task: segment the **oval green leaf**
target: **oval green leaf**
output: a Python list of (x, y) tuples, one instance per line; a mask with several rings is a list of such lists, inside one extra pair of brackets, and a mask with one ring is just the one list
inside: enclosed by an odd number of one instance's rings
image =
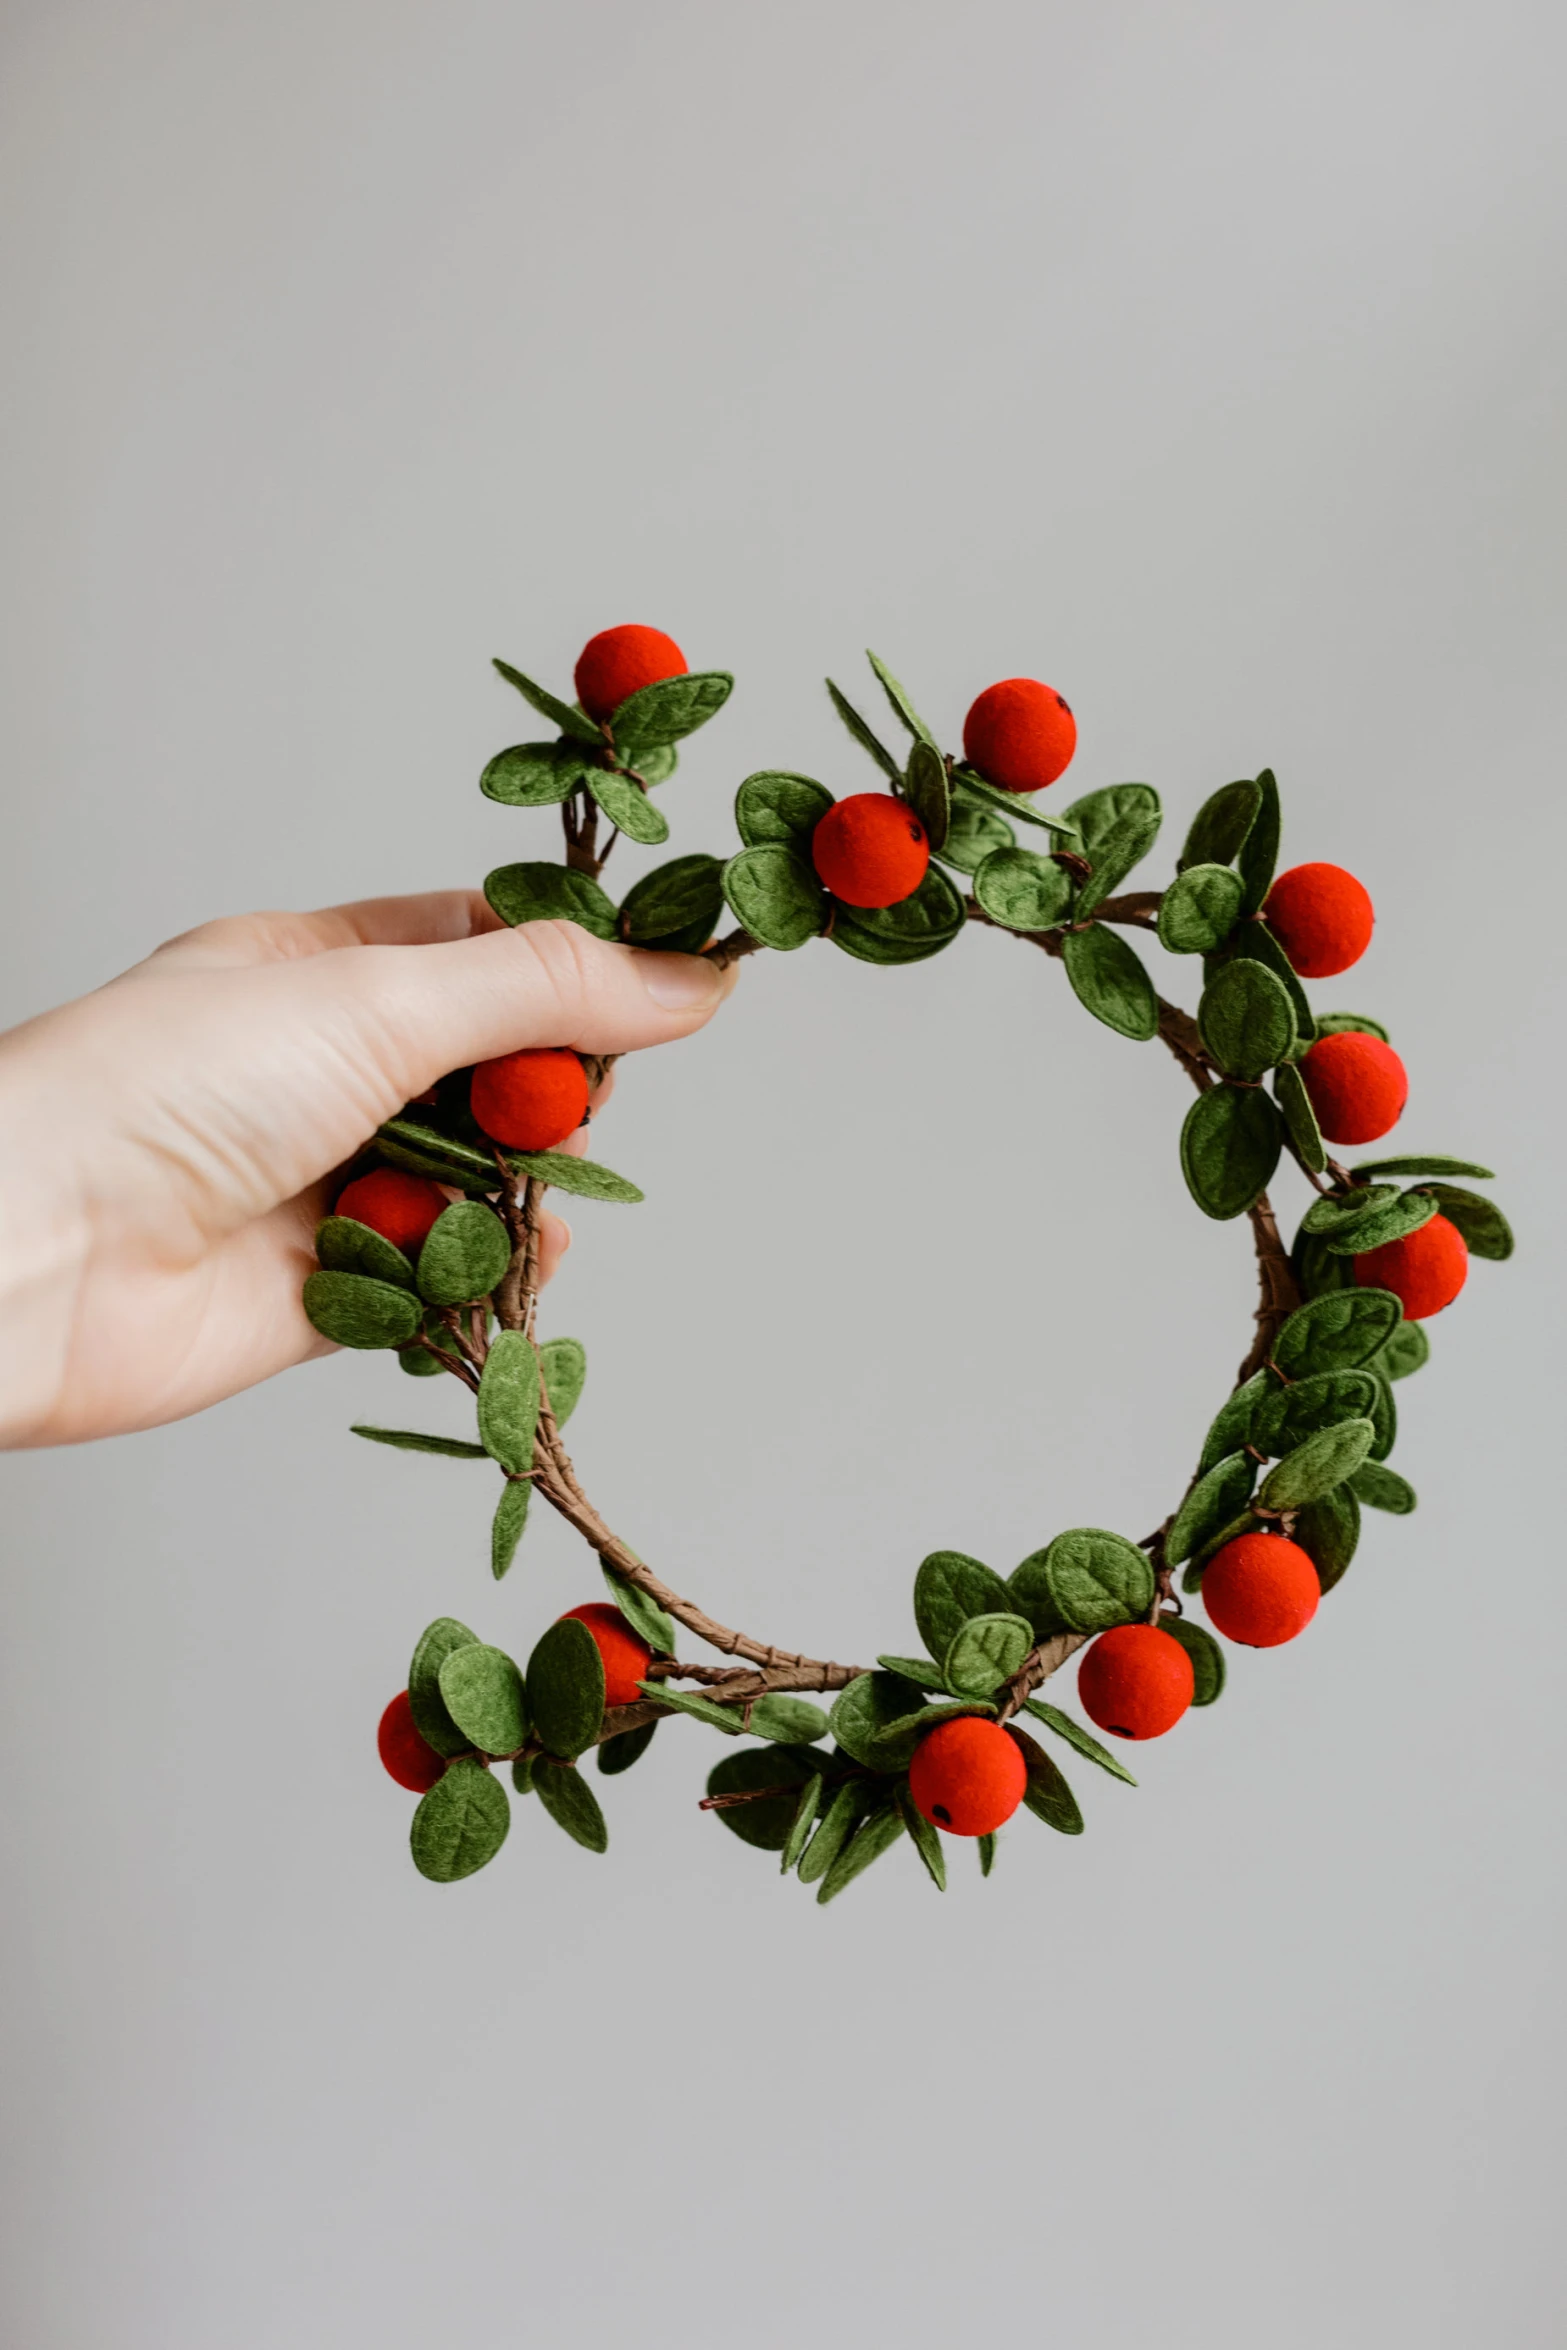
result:
[(622, 762), (634, 766), (641, 752), (681, 741), (709, 721), (725, 704), (733, 690), (734, 678), (729, 672), (689, 672), (649, 684), (620, 703), (613, 712), (609, 727)]
[(407, 1256), (379, 1233), (351, 1218), (333, 1215), (318, 1225), (314, 1240), (321, 1270), (357, 1274), (411, 1290), (414, 1285), (414, 1269)]
[(532, 1481), (518, 1480), (505, 1483), (492, 1520), (490, 1556), (492, 1576), (498, 1581), (510, 1570), (526, 1524), (532, 1491)]
[(1171, 953), (1210, 953), (1225, 941), (1238, 918), (1243, 891), (1239, 877), (1228, 864), (1203, 862), (1182, 871), (1163, 894), (1157, 917), (1157, 934), (1162, 945)]
[(608, 1828), (593, 1789), (572, 1763), (540, 1757), (535, 1760), (531, 1784), (549, 1818), (584, 1849), (602, 1854), (608, 1847)]
[(1362, 1416), (1325, 1428), (1280, 1460), (1263, 1481), (1257, 1498), (1259, 1507), (1271, 1511), (1294, 1510), (1319, 1499), (1352, 1476), (1369, 1454), (1376, 1433), (1371, 1419)]
[(605, 1676), (600, 1651), (582, 1620), (566, 1616), (549, 1627), (530, 1654), (524, 1681), (526, 1707), (539, 1741), (552, 1756), (570, 1759), (586, 1750), (596, 1738), (604, 1712)]
[(760, 771), (744, 779), (735, 800), (735, 820), (742, 842), (749, 847), (776, 845), (794, 848), (808, 863), (811, 837), (818, 822), (834, 804), (833, 794), (816, 780), (788, 771)]
[(1157, 1031), (1157, 997), (1148, 973), (1133, 949), (1121, 935), (1097, 923), (1082, 931), (1068, 931), (1062, 943), (1062, 957), (1071, 986), (1079, 1001), (1097, 1019), (1117, 1033), (1136, 1041), (1148, 1041)]
[(478, 1430), (487, 1451), (505, 1469), (517, 1475), (531, 1470), (540, 1391), (538, 1359), (531, 1341), (520, 1331), (499, 1331), (492, 1340), (481, 1374), (477, 1400)]
[(580, 1340), (559, 1336), (544, 1342), (538, 1349), (543, 1384), (557, 1428), (563, 1428), (571, 1418), (584, 1389), (587, 1369), (585, 1348)]
[(963, 1624), (976, 1616), (1013, 1613), (1013, 1600), (1007, 1584), (983, 1563), (963, 1553), (939, 1551), (927, 1555), (917, 1571), (913, 1589), (913, 1611), (919, 1633), (933, 1659), (943, 1659)]
[(309, 1274), (303, 1288), (304, 1311), (315, 1329), (340, 1346), (363, 1350), (402, 1347), (419, 1331), (421, 1316), (419, 1302), (408, 1289), (357, 1274), (323, 1271)]
[(629, 777), (606, 769), (595, 768), (588, 771), (585, 780), (589, 793), (614, 826), (629, 838), (643, 845), (661, 845), (669, 836), (668, 820), (640, 784)]
[(510, 1756), (526, 1742), (529, 1732), (521, 1673), (513, 1660), (501, 1650), (476, 1641), (457, 1646), (442, 1663), (439, 1675), (440, 1693), (449, 1715), (470, 1745), (491, 1756)]
[(727, 903), (741, 925), (764, 946), (783, 952), (794, 951), (821, 933), (827, 918), (829, 900), (812, 868), (794, 848), (780, 843), (744, 848), (723, 867), (722, 886)]
[(1024, 934), (1048, 930), (1068, 918), (1074, 888), (1070, 872), (1052, 856), (1010, 845), (996, 850), (986, 857), (974, 873), (974, 894), (983, 911), (995, 922)]
[(453, 1761), (441, 1779), (421, 1798), (410, 1828), (410, 1846), (415, 1865), (423, 1877), (438, 1883), (454, 1882), (474, 1874), (492, 1859), (506, 1839), (510, 1824), (510, 1806), (504, 1789), (481, 1761), (471, 1756)]
[(1249, 1210), (1270, 1183), (1282, 1148), (1280, 1115), (1266, 1092), (1219, 1083), (1199, 1096), (1186, 1115), (1180, 1138), (1181, 1167), (1190, 1193), (1203, 1212), (1216, 1220), (1231, 1220)]
[(1385, 1345), (1403, 1317), (1399, 1300), (1389, 1292), (1368, 1288), (1333, 1293), (1314, 1299), (1287, 1318), (1275, 1339), (1271, 1358), (1285, 1377), (1295, 1379), (1327, 1370), (1360, 1368)]
[(1060, 1619), (1073, 1630), (1091, 1633), (1148, 1616), (1156, 1591), (1152, 1565), (1144, 1552), (1115, 1533), (1099, 1528), (1076, 1528), (1058, 1535), (1046, 1549), (1043, 1574), (1046, 1587)]
[(946, 1652), (943, 1671), (947, 1686), (959, 1697), (985, 1698), (1018, 1671), (1033, 1645), (1034, 1635), (1028, 1618), (1005, 1611), (973, 1617), (960, 1626)]
[(1246, 840), (1262, 803), (1261, 787), (1254, 779), (1241, 779), (1219, 788), (1203, 804), (1194, 819), (1178, 861), (1179, 873), (1203, 864), (1230, 865)]
[(1283, 1457), (1321, 1430), (1351, 1419), (1375, 1417), (1380, 1385), (1367, 1369), (1350, 1369), (1318, 1373), (1272, 1391), (1261, 1404), (1254, 1419), (1250, 1441), (1270, 1456)]
[(496, 868), (485, 878), (484, 891), (487, 901), (502, 921), (514, 927), (537, 920), (562, 919), (572, 921), (605, 941), (618, 938), (618, 910), (597, 883), (587, 875), (553, 863), (532, 860)]
[(1249, 1501), (1256, 1478), (1256, 1463), (1248, 1452), (1237, 1450), (1226, 1455), (1196, 1481), (1179, 1508), (1166, 1538), (1165, 1555), (1170, 1566), (1181, 1564), (1206, 1542), (1209, 1536), (1241, 1512)]
[(593, 763), (584, 757), (584, 745), (577, 737), (561, 741), (528, 742), (506, 748), (489, 761), (480, 777), (480, 791), (493, 801), (510, 806), (535, 807), (562, 803), (584, 778)]
[(964, 905), (943, 870), (932, 864), (914, 894), (895, 905), (880, 909), (856, 909), (834, 899), (832, 942), (858, 960), (885, 966), (904, 965), (924, 960), (943, 950), (965, 928)]
[(1187, 1618), (1167, 1614), (1160, 1617), (1158, 1628), (1177, 1641), (1187, 1653), (1193, 1666), (1194, 1682), (1193, 1707), (1203, 1707), (1213, 1703), (1223, 1692), (1226, 1676), (1225, 1658), (1220, 1644), (1206, 1628)]
[(1198, 1011), (1198, 1024), (1205, 1045), (1226, 1074), (1244, 1082), (1255, 1081), (1288, 1057), (1296, 1039), (1296, 1022), (1288, 994), (1274, 975), (1261, 963), (1245, 956), (1223, 962), (1203, 992)]
[(481, 1202), (463, 1201), (447, 1207), (430, 1228), (420, 1252), (417, 1271), (418, 1289), (427, 1303), (438, 1306), (461, 1306), (488, 1297), (505, 1275), (511, 1259), (511, 1243), (505, 1226), (491, 1208)]

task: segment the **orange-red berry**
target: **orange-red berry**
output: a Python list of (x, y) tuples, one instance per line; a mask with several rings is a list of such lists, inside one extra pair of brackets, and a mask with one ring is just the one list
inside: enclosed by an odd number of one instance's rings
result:
[(596, 722), (607, 720), (627, 697), (649, 685), (687, 672), (688, 664), (679, 646), (664, 632), (634, 623), (608, 629), (591, 638), (576, 663), (574, 678), (578, 701), (587, 715)]
[(618, 1608), (607, 1602), (585, 1603), (565, 1612), (564, 1616), (584, 1623), (600, 1652), (605, 1674), (605, 1706), (610, 1708), (637, 1702), (643, 1694), (637, 1684), (646, 1676), (653, 1650), (636, 1634)]
[(1284, 1536), (1257, 1531), (1239, 1536), (1219, 1550), (1203, 1572), (1202, 1597), (1209, 1616), (1221, 1634), (1239, 1643), (1261, 1648), (1280, 1645), (1298, 1636), (1315, 1614), (1321, 1595), (1317, 1570), (1307, 1550)]
[(402, 1788), (421, 1794), (432, 1788), (445, 1772), (447, 1762), (429, 1746), (414, 1723), (407, 1689), (399, 1692), (385, 1708), (378, 1727), (378, 1749), (382, 1765)]
[(375, 1170), (349, 1183), (336, 1199), (334, 1213), (368, 1226), (409, 1256), (414, 1256), (434, 1223), (449, 1203), (438, 1184), (426, 1178), (390, 1168)]
[(1360, 1031), (1341, 1031), (1318, 1038), (1297, 1065), (1324, 1138), (1331, 1142), (1361, 1145), (1381, 1138), (1398, 1122), (1408, 1098), (1408, 1077), (1399, 1055), (1381, 1039)]
[(1195, 1688), (1194, 1668), (1187, 1650), (1167, 1632), (1147, 1623), (1117, 1626), (1102, 1633), (1085, 1652), (1078, 1674), (1078, 1694), (1085, 1709), (1097, 1726), (1118, 1737), (1139, 1740), (1167, 1733), (1191, 1706)]
[(889, 907), (911, 896), (926, 876), (930, 852), (926, 831), (906, 803), (887, 794), (861, 793), (837, 802), (819, 821), (812, 836), (811, 852), (816, 871), (826, 888), (848, 905), (864, 909)]
[(1318, 979), (1342, 973), (1358, 961), (1371, 941), (1375, 914), (1369, 894), (1356, 877), (1331, 863), (1310, 863), (1290, 869), (1275, 879), (1263, 907), (1268, 921), (1298, 975)]
[(1387, 1289), (1400, 1299), (1406, 1320), (1419, 1321), (1441, 1311), (1455, 1299), (1466, 1282), (1469, 1260), (1468, 1246), (1455, 1226), (1439, 1213), (1418, 1230), (1353, 1258), (1356, 1280), (1360, 1285)]
[(540, 1151), (555, 1148), (582, 1125), (589, 1101), (589, 1083), (581, 1059), (571, 1048), (524, 1049), (476, 1065), (469, 1094), (472, 1114), (483, 1131), (504, 1146), (523, 1151)]
[(1022, 1799), (1028, 1778), (1022, 1751), (1002, 1726), (982, 1717), (950, 1717), (927, 1733), (916, 1749), (909, 1770), (910, 1795), (925, 1818), (950, 1834), (978, 1836), (994, 1832), (1012, 1816)]
[(965, 758), (989, 783), (1012, 792), (1032, 792), (1050, 785), (1065, 771), (1075, 753), (1077, 734), (1075, 719), (1067, 702), (1052, 688), (1034, 679), (1012, 678), (991, 685), (976, 698), (965, 719), (963, 737)]

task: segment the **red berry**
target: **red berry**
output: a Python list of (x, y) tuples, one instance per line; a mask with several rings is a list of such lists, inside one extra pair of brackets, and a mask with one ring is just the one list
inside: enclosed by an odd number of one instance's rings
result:
[(1078, 1694), (1092, 1721), (1111, 1734), (1128, 1739), (1146, 1739), (1166, 1734), (1189, 1708), (1195, 1689), (1194, 1669), (1188, 1651), (1172, 1635), (1150, 1624), (1130, 1624), (1107, 1629), (1087, 1648), (1078, 1675)]
[(1441, 1311), (1455, 1299), (1466, 1282), (1469, 1261), (1467, 1245), (1455, 1225), (1439, 1213), (1418, 1230), (1353, 1258), (1357, 1283), (1388, 1290), (1400, 1299), (1406, 1320), (1419, 1321)]
[(605, 1706), (609, 1708), (638, 1702), (643, 1694), (637, 1684), (645, 1677), (652, 1657), (651, 1647), (636, 1634), (618, 1608), (607, 1602), (585, 1603), (567, 1611), (561, 1620), (576, 1619), (587, 1627), (600, 1653), (605, 1673)]
[(1408, 1077), (1399, 1055), (1381, 1039), (1360, 1031), (1342, 1031), (1320, 1037), (1297, 1065), (1324, 1139), (1334, 1143), (1364, 1144), (1381, 1138), (1398, 1122), (1408, 1098)]
[(1221, 1633), (1238, 1643), (1263, 1648), (1282, 1644), (1298, 1636), (1315, 1614), (1321, 1594), (1317, 1568), (1306, 1550), (1284, 1536), (1259, 1532), (1241, 1535), (1219, 1549), (1204, 1571), (1201, 1596), (1210, 1618)]
[(1366, 952), (1374, 926), (1374, 909), (1368, 892), (1355, 876), (1330, 863), (1310, 863), (1290, 869), (1275, 880), (1264, 904), (1266, 918), (1298, 975), (1323, 979), (1347, 970)]
[(447, 1762), (426, 1743), (414, 1722), (407, 1690), (400, 1691), (385, 1708), (378, 1727), (378, 1749), (382, 1765), (399, 1785), (412, 1792), (424, 1794), (444, 1775)]
[(525, 1151), (554, 1149), (581, 1126), (588, 1106), (589, 1084), (580, 1057), (569, 1048), (537, 1048), (522, 1050), (476, 1065), (471, 1081), (470, 1105), (474, 1118), (487, 1135), (509, 1148)]
[(368, 1226), (410, 1257), (415, 1255), (431, 1227), (450, 1202), (435, 1181), (396, 1169), (377, 1169), (349, 1183), (336, 1199), (334, 1213)]
[(1028, 1776), (1022, 1751), (1001, 1725), (980, 1717), (950, 1718), (927, 1733), (915, 1750), (909, 1773), (910, 1792), (918, 1809), (930, 1822), (954, 1835), (979, 1836), (993, 1832), (1012, 1816), (1022, 1799)]
[(923, 881), (929, 864), (929, 844), (925, 830), (906, 803), (884, 793), (861, 793), (838, 802), (817, 822), (810, 849), (817, 873), (827, 889), (848, 905), (864, 909), (888, 907), (910, 897)]
[(626, 698), (648, 685), (688, 672), (687, 660), (676, 642), (660, 630), (628, 623), (602, 632), (591, 638), (577, 661), (574, 678), (578, 701), (587, 715), (596, 722), (606, 721)]
[(965, 718), (963, 735), (965, 759), (991, 784), (1012, 792), (1032, 792), (1052, 784), (1068, 767), (1076, 749), (1077, 727), (1069, 705), (1053, 688), (1033, 679), (1015, 678), (994, 683), (978, 696)]

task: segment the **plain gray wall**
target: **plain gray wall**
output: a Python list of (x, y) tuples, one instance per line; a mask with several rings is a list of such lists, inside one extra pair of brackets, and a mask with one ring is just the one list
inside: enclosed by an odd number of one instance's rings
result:
[[(4, 2334), (26, 2350), (410, 2350), (436, 2340), (937, 2344), (1014, 2321), (1082, 2350), (1558, 2342), (1561, 1967), (1557, 1205), (1564, 350), (1560, 11), (1541, 5), (1100, 5), (499, 6), (479, 0), (10, 0), (3, 43), (5, 1016), (22, 1017), (211, 913), (456, 881), (554, 845), (551, 821), (483, 803), (477, 769), (529, 726), (486, 664), (500, 652), (560, 684), (588, 632), (636, 616), (742, 682), (668, 794), (677, 850), (728, 844), (734, 784), (762, 763), (872, 785), (820, 691), (881, 649), (950, 738), (981, 683), (1023, 669), (1062, 687), (1083, 728), (1071, 786), (1151, 778), (1178, 834), (1203, 791), (1271, 761), (1284, 781), (1288, 859), (1342, 859), (1369, 882), (1381, 921), (1364, 965), (1316, 995), (1384, 1015), (1414, 1074), (1401, 1140), (1492, 1162), (1524, 1240), (1512, 1267), (1479, 1266), (1403, 1403), (1414, 1520), (1370, 1519), (1359, 1562), (1298, 1647), (1236, 1658), (1225, 1702), (1138, 1757), (1138, 1793), (1076, 1770), (1090, 1829), (1077, 1843), (1016, 1823), (988, 1887), (961, 1849), (944, 1903), (903, 1850), (829, 1913), (694, 1808), (716, 1741), (677, 1727), (608, 1796), (612, 1852), (590, 1859), (525, 1806), (496, 1865), (452, 1890), (417, 1879), (372, 1729), (425, 1619), (450, 1610), (516, 1651), (598, 1578), (562, 1527), (537, 1525), (505, 1587), (486, 1574), (486, 1477), (353, 1444), (355, 1416), (461, 1426), (460, 1400), (345, 1357), (160, 1433), (4, 1464)], [(612, 1520), (680, 1585), (766, 1636), (845, 1656), (908, 1645), (911, 1570), (942, 1543), (1010, 1564), (1068, 1523), (1146, 1530), (1171, 1505), (1244, 1341), (1253, 1285), (1246, 1228), (1206, 1225), (1179, 1182), (1175, 1065), (1093, 1026), (1042, 957), (980, 934), (914, 972), (873, 972), (825, 948), (756, 963), (713, 1032), (624, 1076), (601, 1150), (646, 1184), (645, 1209), (583, 1208), (546, 1325), (585, 1337), (594, 1367), (574, 1450)]]

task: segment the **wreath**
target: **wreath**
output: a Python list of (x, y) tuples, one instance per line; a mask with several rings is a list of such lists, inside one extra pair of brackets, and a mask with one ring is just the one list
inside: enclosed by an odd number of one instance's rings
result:
[[(489, 1548), (494, 1578), (508, 1574), (536, 1500), (565, 1517), (597, 1555), (608, 1593), (549, 1624), (522, 1665), (450, 1616), (428, 1625), (378, 1731), (385, 1768), (420, 1799), (410, 1829), (415, 1866), (439, 1883), (471, 1876), (501, 1849), (512, 1811), (500, 1771), (582, 1847), (602, 1853), (608, 1826), (582, 1760), (610, 1777), (634, 1766), (664, 1720), (680, 1715), (734, 1743), (709, 1772), (702, 1807), (830, 1901), (906, 1834), (937, 1887), (945, 1887), (947, 1838), (971, 1838), (988, 1875), (999, 1829), (1021, 1808), (1066, 1835), (1084, 1826), (1073, 1789), (1039, 1734), (1131, 1785), (1115, 1746), (1160, 1736), (1224, 1689), (1226, 1642), (1267, 1649), (1297, 1636), (1352, 1563), (1365, 1507), (1407, 1514), (1417, 1497), (1388, 1461), (1396, 1437), (1395, 1385), (1428, 1361), (1427, 1320), (1458, 1296), (1472, 1257), (1507, 1258), (1514, 1240), (1498, 1208), (1454, 1179), (1489, 1180), (1489, 1169), (1450, 1157), (1397, 1154), (1341, 1165), (1328, 1146), (1376, 1143), (1402, 1115), (1408, 1078), (1383, 1026), (1362, 1014), (1312, 1011), (1301, 984), (1349, 969), (1370, 941), (1374, 909), (1360, 881), (1332, 864), (1276, 871), (1282, 819), (1272, 772), (1224, 784), (1198, 809), (1167, 888), (1120, 891), (1160, 831), (1159, 795), (1145, 783), (1108, 784), (1047, 815), (1037, 800), (1072, 761), (1076, 721), (1055, 690), (1028, 678), (990, 685), (967, 712), (961, 759), (943, 751), (899, 682), (874, 654), (870, 664), (909, 746), (901, 760), (830, 680), (833, 708), (880, 772), (879, 788), (842, 797), (792, 770), (750, 774), (736, 793), (737, 852), (676, 856), (612, 900), (601, 879), (618, 836), (657, 847), (670, 832), (655, 793), (676, 772), (677, 748), (728, 701), (729, 674), (691, 671), (670, 637), (622, 626), (588, 643), (569, 704), (502, 661), (495, 668), (557, 734), (500, 751), (479, 786), (503, 806), (561, 810), (563, 859), (502, 865), (484, 887), (505, 923), (566, 918), (603, 939), (729, 961), (821, 940), (866, 962), (899, 967), (944, 952), (970, 925), (1008, 933), (1057, 961), (1084, 1010), (1126, 1039), (1163, 1042), (1196, 1089), (1179, 1135), (1180, 1170), (1204, 1215), (1250, 1222), (1260, 1283), (1253, 1336), (1178, 1504), (1140, 1541), (1095, 1526), (1061, 1531), (1004, 1577), (972, 1555), (933, 1551), (914, 1575), (913, 1612), (922, 1653), (879, 1655), (874, 1667), (810, 1658), (721, 1623), (664, 1581), (599, 1515), (564, 1442), (587, 1375), (582, 1345), (537, 1331), (540, 1214), (547, 1189), (623, 1204), (643, 1197), (631, 1181), (571, 1149), (605, 1065), (567, 1050), (524, 1051), (451, 1074), (376, 1131), (319, 1228), (303, 1303), (315, 1328), (342, 1346), (393, 1350), (405, 1374), (455, 1378), (475, 1399), (476, 1442), (360, 1424), (356, 1436), (400, 1450), (489, 1463), (502, 1479)], [(1196, 1017), (1161, 998), (1127, 935), (1142, 930), (1203, 966)], [(1287, 1250), (1267, 1190), (1286, 1154), (1315, 1194)], [(1080, 1649), (1077, 1697), (1095, 1730), (1039, 1693)], [(682, 1631), (724, 1661), (679, 1658)], [(1208, 1626), (1184, 1612), (1199, 1593)]]

